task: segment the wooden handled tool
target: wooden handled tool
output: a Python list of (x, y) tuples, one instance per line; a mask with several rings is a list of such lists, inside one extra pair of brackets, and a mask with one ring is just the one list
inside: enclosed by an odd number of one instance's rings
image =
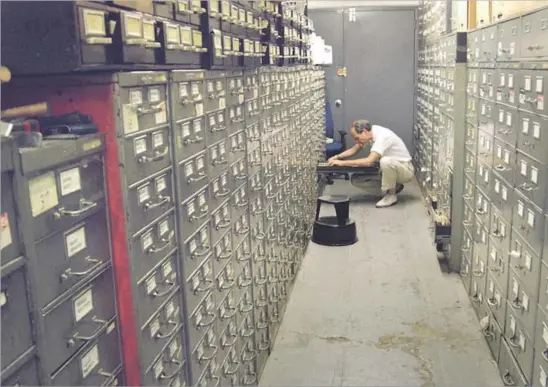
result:
[(2, 119), (7, 120), (16, 118), (41, 116), (45, 115), (49, 113), (49, 105), (45, 102), (35, 104), (10, 108), (5, 110), (0, 113)]

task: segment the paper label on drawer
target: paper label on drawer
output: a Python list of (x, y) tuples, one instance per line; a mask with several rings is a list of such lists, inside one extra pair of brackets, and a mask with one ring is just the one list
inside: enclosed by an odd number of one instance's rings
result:
[(542, 96), (538, 96), (537, 99), (537, 110), (543, 111), (544, 109), (544, 97)]
[(529, 76), (525, 76), (524, 79), (524, 90), (527, 91), (531, 91), (531, 77)]
[(192, 239), (189, 243), (189, 251), (191, 254), (195, 252), (197, 248), (197, 241), (194, 239)]
[(150, 88), (149, 91), (149, 102), (156, 102), (160, 101), (160, 92), (158, 88)]
[(98, 346), (96, 343), (80, 360), (82, 379), (86, 379), (90, 374), (99, 364), (99, 355)]
[(525, 266), (529, 272), (532, 268), (532, 258), (530, 254), (526, 252), (524, 253), (525, 257)]
[(148, 201), (150, 198), (150, 193), (149, 186), (148, 184), (144, 186), (139, 188), (138, 189), (138, 201), (139, 205), (144, 203)]
[(499, 110), (499, 115), (498, 119), (500, 123), (503, 123), (504, 121), (504, 112), (503, 110)]
[[(170, 344), (169, 349), (169, 354), (171, 358), (175, 358), (178, 354), (179, 348), (179, 344), (177, 340), (175, 340)], [(177, 381), (179, 381), (178, 379), (177, 377)]]
[(193, 215), (196, 211), (195, 204), (194, 200), (192, 200), (187, 203), (187, 214), (189, 217)]
[(196, 119), (198, 120), (194, 120), (193, 125), (194, 133), (197, 135), (201, 133), (202, 131), (202, 123), (201, 119)]
[(160, 323), (158, 318), (151, 323), (149, 328), (150, 330), (150, 334), (151, 338), (154, 338), (156, 336), (160, 329)]
[(506, 225), (504, 223), (500, 223), (500, 233), (502, 237), (505, 237), (506, 235)]
[(140, 105), (143, 103), (142, 96), (142, 91), (139, 89), (131, 89), (129, 93), (130, 99), (130, 103), (133, 105)]
[(3, 212), (0, 216), (0, 250), (12, 244), (12, 239), (10, 227), (8, 214)]
[(506, 164), (508, 165), (510, 162), (510, 153), (509, 151), (505, 149), (504, 151), (504, 155), (503, 159)]
[(504, 73), (501, 73), (500, 75), (499, 86), (503, 87), (505, 86), (505, 82), (506, 78)]
[(210, 153), (211, 151), (211, 160), (214, 161), (216, 160), (218, 156), (217, 149), (218, 148), (215, 147), (211, 148)]
[(514, 295), (515, 296), (517, 297), (519, 293), (519, 284), (515, 278), (513, 280), (513, 286), (512, 290)]
[(185, 175), (187, 178), (192, 176), (194, 173), (194, 169), (192, 163), (189, 163), (185, 165), (184, 168)]
[(512, 90), (510, 90), (508, 94), (508, 99), (511, 104), (515, 103), (515, 92)]
[(167, 219), (165, 219), (159, 223), (158, 229), (158, 233), (159, 237), (163, 237), (165, 234), (169, 232), (170, 226), (169, 228), (169, 223)]
[(7, 303), (7, 296), (5, 291), (1, 291), (0, 294), (0, 307), (2, 307), (6, 305)]
[(198, 203), (199, 207), (203, 207), (206, 203), (206, 200), (205, 193), (201, 193), (198, 197)]
[(539, 377), (539, 382), (542, 387), (546, 387), (547, 379), (548, 379), (546, 373), (542, 367), (543, 366), (539, 366), (540, 370)]
[(497, 180), (495, 180), (495, 182), (494, 189), (496, 193), (500, 193), (500, 182)]
[(496, 262), (497, 258), (497, 252), (495, 248), (491, 248), (490, 256), (492, 260), (492, 261)]
[(191, 134), (190, 131), (190, 124), (188, 123), (183, 123), (181, 126), (181, 135), (183, 139), (189, 138)]
[(526, 97), (525, 94), (520, 92), (519, 99), (520, 104), (525, 104)]
[(164, 145), (164, 139), (163, 132), (159, 131), (161, 132), (154, 132), (152, 136), (153, 148), (157, 148)]
[(487, 183), (489, 182), (489, 170), (485, 170), (484, 177), (484, 182)]
[(529, 130), (529, 119), (527, 118), (523, 118), (522, 121), (522, 133), (524, 134), (528, 134)]
[(525, 351), (526, 340), (524, 335), (520, 331), (519, 338), (519, 345), (522, 351)]
[(513, 88), (514, 86), (514, 78), (513, 74), (508, 74), (508, 80), (507, 85), (508, 83), (508, 88)]
[(536, 122), (533, 122), (533, 137), (538, 140), (539, 138), (540, 140), (540, 123)]
[(530, 227), (534, 227), (535, 219), (535, 215), (533, 211), (529, 210), (528, 211), (527, 222)]
[(191, 83), (193, 84), (189, 87), (191, 88), (190, 92), (193, 96), (197, 96), (200, 95), (200, 84), (198, 83)]
[(224, 97), (220, 97), (219, 100), (219, 109), (225, 109), (226, 107), (226, 101)]
[(491, 294), (493, 294), (495, 289), (495, 286), (493, 281), (491, 280), (489, 284), (489, 290)]
[(535, 167), (531, 167), (531, 171), (530, 178), (533, 183), (536, 184), (538, 183), (538, 169)]
[(157, 285), (155, 276), (154, 275), (147, 279), (147, 280), (145, 284), (146, 292), (148, 294), (150, 294), (156, 289)]
[(204, 111), (203, 110), (203, 104), (201, 103), (196, 103), (195, 107), (195, 111), (197, 116), (203, 115)]
[(92, 289), (88, 289), (82, 293), (73, 300), (74, 312), (74, 318), (76, 323), (80, 321), (89, 313), (94, 309), (93, 302), (93, 294)]
[(175, 310), (175, 305), (173, 301), (170, 301), (166, 306), (166, 317), (169, 318), (174, 314)]
[(497, 305), (501, 306), (501, 294), (499, 292), (495, 292), (495, 298)]
[(203, 170), (205, 162), (204, 163), (204, 159), (203, 157), (199, 157), (196, 161), (197, 168), (198, 172), (199, 170)]
[(237, 116), (241, 116), (242, 115), (241, 106), (238, 106), (236, 109), (236, 114)]
[(516, 328), (516, 322), (513, 316), (510, 316), (510, 330), (513, 336), (515, 334)]
[(207, 240), (207, 230), (205, 228), (200, 231), (200, 240), (202, 244), (206, 244), (205, 243)]
[(541, 76), (537, 77), (536, 78), (535, 87), (535, 91), (538, 93), (543, 93), (543, 77)]
[(136, 156), (144, 153), (148, 150), (147, 149), (146, 137), (139, 137), (134, 140), (134, 155)]
[(519, 216), (522, 217), (523, 217), (524, 213), (524, 206), (522, 202), (520, 201), (518, 201), (518, 211), (517, 211)]
[(219, 113), (217, 116), (217, 122), (220, 124), (224, 123), (224, 115), (223, 113)]
[(170, 274), (174, 272), (173, 265), (174, 264), (170, 261), (167, 261), (162, 267), (162, 271), (164, 278), (167, 278)]
[(508, 192), (507, 188), (503, 186), (502, 189), (502, 197), (503, 201), (505, 201), (506, 203), (508, 196), (507, 198)]
[(106, 333), (107, 335), (113, 332), (116, 327), (116, 322), (112, 322), (107, 328)]
[(502, 150), (501, 146), (497, 145), (497, 151), (496, 149), (497, 158), (502, 159)]
[(155, 113), (155, 123), (158, 124), (166, 123), (167, 121), (167, 110), (164, 102), (164, 104), (159, 112)]
[(508, 126), (512, 126), (512, 114), (509, 112), (507, 112), (506, 115), (506, 125)]
[(230, 108), (232, 109), (229, 109), (229, 115), (230, 119), (233, 119), (235, 117), (235, 113), (234, 109)]
[(165, 190), (167, 186), (166, 183), (166, 177), (167, 176), (163, 175), (155, 179), (156, 192), (159, 193), (160, 193)]
[(58, 204), (58, 197), (56, 180), (54, 171), (32, 178), (28, 183), (32, 216), (35, 217), (57, 206)]
[(179, 84), (179, 97), (182, 98), (188, 97), (188, 83), (184, 82), (180, 83)]
[(153, 244), (153, 240), (152, 233), (153, 232), (149, 231), (141, 237), (141, 243), (143, 252), (146, 252)]
[(80, 167), (71, 168), (71, 169), (60, 172), (59, 176), (61, 187), (61, 196), (65, 196), (74, 192), (81, 190)]
[(521, 160), (520, 167), (520, 172), (523, 176), (527, 176), (527, 162), (523, 160)]
[(154, 376), (156, 380), (160, 380), (159, 379), (163, 372), (163, 361), (161, 360), (154, 365), (153, 370)]
[(87, 247), (86, 240), (86, 236), (85, 227), (83, 226), (72, 232), (65, 234), (65, 243), (66, 247), (67, 259), (72, 257), (79, 252), (83, 251)]
[(221, 176), (221, 184), (222, 186), (226, 186), (228, 183), (228, 176), (229, 175), (225, 174)]
[(525, 311), (528, 311), (529, 303), (529, 298), (525, 292), (522, 292), (522, 304)]
[(548, 346), (548, 327), (545, 322), (544, 324), (543, 322), (543, 328), (542, 335), (543, 341), (544, 341), (546, 346)]

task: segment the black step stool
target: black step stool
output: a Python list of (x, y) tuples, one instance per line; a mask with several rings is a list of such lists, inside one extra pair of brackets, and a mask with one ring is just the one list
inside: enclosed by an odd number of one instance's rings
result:
[[(341, 195), (327, 195), (317, 198), (317, 204), (316, 217), (313, 228), (312, 241), (317, 244), (327, 246), (346, 246), (354, 244), (358, 241), (355, 222), (349, 218), (349, 211), (350, 197)], [(336, 216), (331, 216), (319, 217), (321, 205), (323, 203), (333, 204), (335, 207)]]

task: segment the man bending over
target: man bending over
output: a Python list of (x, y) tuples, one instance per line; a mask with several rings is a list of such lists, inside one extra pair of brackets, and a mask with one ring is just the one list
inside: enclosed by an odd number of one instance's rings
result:
[[(354, 167), (371, 166), (379, 160), (382, 177), (382, 190), (387, 193), (376, 205), (376, 207), (382, 208), (391, 206), (397, 202), (397, 195), (403, 188), (403, 184), (412, 180), (414, 176), (414, 168), (411, 161), (412, 159), (409, 152), (401, 138), (389, 129), (378, 125), (371, 125), (370, 121), (362, 120), (358, 120), (353, 123), (350, 133), (354, 139), (356, 143), (353, 147), (333, 157), (328, 160), (329, 165), (336, 166), (349, 166)], [(371, 142), (373, 143), (369, 155), (365, 158), (350, 160), (342, 160), (354, 155), (360, 151), (363, 147)]]

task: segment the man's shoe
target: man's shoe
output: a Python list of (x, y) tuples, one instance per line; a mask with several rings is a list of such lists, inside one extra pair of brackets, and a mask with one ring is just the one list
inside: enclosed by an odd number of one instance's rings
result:
[(396, 188), (396, 194), (398, 194), (403, 190), (404, 186), (403, 184), (397, 183)]
[(376, 205), (377, 208), (383, 208), (391, 206), (397, 203), (397, 198), (396, 194), (393, 194), (387, 193)]

